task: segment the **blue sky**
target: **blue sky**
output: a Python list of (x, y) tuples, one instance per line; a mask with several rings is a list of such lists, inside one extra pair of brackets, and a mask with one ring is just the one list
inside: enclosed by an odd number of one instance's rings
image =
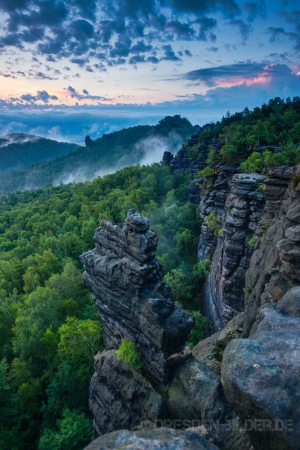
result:
[(97, 137), (106, 132), (137, 124), (154, 123), (166, 115), (180, 114), (201, 125), (210, 121), (219, 119), (228, 111), (233, 112), (258, 106), (276, 96), (284, 97), (300, 95), (300, 0), (262, 0), (254, 1), (218, 0), (0, 0), (0, 133), (23, 131), (61, 140), (81, 142), (86, 134)]

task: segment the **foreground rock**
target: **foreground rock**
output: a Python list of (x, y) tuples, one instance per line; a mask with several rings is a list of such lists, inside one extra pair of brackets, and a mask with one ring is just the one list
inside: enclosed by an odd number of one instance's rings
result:
[(174, 423), (185, 424), (192, 426), (200, 425), (204, 426), (211, 440), (222, 449), (227, 450), (246, 450), (250, 448), (248, 437), (242, 429), (241, 423), (239, 419), (224, 395), (220, 376), (208, 368), (205, 364), (201, 363), (191, 356), (185, 363), (185, 364), (176, 370), (173, 380), (168, 391), (168, 396), (167, 405), (170, 416), (174, 421)]
[(245, 426), (255, 449), (277, 450), (300, 449), (300, 297), (300, 288), (296, 287), (286, 293), (276, 306), (266, 305), (259, 310), (256, 322), (253, 327), (253, 332), (248, 339), (237, 339), (230, 342), (224, 352), (222, 366), (222, 379), (226, 397), (240, 417), (245, 420)]
[(162, 428), (158, 429), (145, 431), (131, 432), (124, 430), (114, 432), (101, 437), (95, 440), (84, 449), (87, 450), (103, 450), (112, 449), (119, 450), (123, 449), (130, 450), (213, 450), (218, 450), (218, 447), (217, 447), (200, 436), (196, 433), (191, 431), (175, 430), (168, 428)]
[(97, 247), (92, 251), (82, 255), (81, 260), (86, 270), (83, 277), (94, 296), (103, 326), (104, 344), (106, 349), (118, 349), (122, 339), (127, 339), (135, 343), (140, 354), (143, 366), (153, 380), (158, 383), (163, 383), (168, 381), (170, 373), (185, 357), (188, 350), (185, 343), (194, 325), (193, 316), (174, 303), (170, 287), (163, 279), (164, 271), (155, 256), (157, 241), (157, 237), (154, 231), (150, 229), (148, 219), (131, 209), (124, 224), (114, 224), (108, 221), (101, 221), (101, 228), (97, 229), (94, 238)]

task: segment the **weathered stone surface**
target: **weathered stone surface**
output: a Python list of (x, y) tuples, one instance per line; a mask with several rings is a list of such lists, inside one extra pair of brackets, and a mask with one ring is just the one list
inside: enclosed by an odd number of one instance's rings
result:
[(296, 317), (300, 317), (300, 286), (296, 286), (285, 293), (285, 294), (278, 303), (277, 306), (278, 307), (280, 312), (284, 315), (290, 315)]
[(159, 417), (162, 405), (162, 399), (159, 394), (155, 392), (149, 381), (139, 373), (131, 371), (127, 365), (117, 359), (114, 350), (110, 350), (99, 353), (95, 356), (95, 372), (91, 381), (90, 388), (90, 393), (89, 406), (94, 418), (94, 433), (97, 437), (102, 434), (120, 429), (133, 429), (143, 421), (148, 421), (152, 422), (156, 421)]
[[(269, 172), (265, 190), (266, 202), (265, 213), (261, 220), (257, 231), (258, 239), (246, 274), (245, 297), (245, 313), (242, 337), (247, 337), (255, 320), (258, 309), (267, 302), (274, 304), (278, 302), (288, 290), (300, 283), (300, 269), (299, 265), (300, 243), (297, 238), (298, 226), (294, 220), (298, 205), (300, 205), (300, 193), (294, 187), (289, 185), (291, 178), (300, 171), (300, 164), (295, 168), (285, 167), (277, 168)], [(278, 190), (279, 182), (283, 183)]]
[(287, 212), (287, 217), (290, 221), (300, 223), (300, 205), (298, 201), (294, 201), (290, 206)]
[[(225, 398), (222, 388), (220, 376), (211, 370), (204, 364), (191, 357), (181, 367), (176, 370), (173, 380), (168, 391), (168, 395), (167, 406), (172, 418), (176, 420), (184, 418), (186, 422), (205, 426), (209, 436), (221, 449), (232, 450), (249, 449), (249, 444), (248, 439), (239, 426), (239, 422), (236, 414)], [(236, 429), (234, 430), (227, 425), (230, 420), (231, 425), (235, 422)]]
[(135, 343), (140, 354), (144, 368), (152, 379), (159, 383), (167, 382), (172, 369), (184, 359), (189, 350), (185, 343), (194, 325), (193, 316), (185, 311), (173, 302), (170, 288), (163, 278), (163, 270), (155, 256), (157, 237), (154, 231), (150, 229), (148, 220), (131, 209), (124, 224), (117, 225), (107, 221), (101, 222), (102, 227), (96, 230), (95, 236), (96, 248), (92, 251), (82, 255), (81, 260), (86, 270), (83, 276), (88, 286), (93, 293), (96, 304), (99, 310), (104, 334), (104, 344), (106, 349), (114, 349), (118, 348), (123, 338)]
[[(255, 449), (274, 450), (300, 449), (300, 329), (299, 306), (300, 296), (299, 287), (288, 292), (278, 304), (276, 308), (267, 305), (259, 309), (256, 323), (253, 328), (255, 332), (247, 339), (237, 339), (230, 342), (224, 352), (222, 366), (222, 381), (226, 397), (240, 417), (246, 421), (245, 425)], [(296, 312), (297, 318), (288, 314)]]
[(300, 241), (300, 225), (295, 226), (291, 227), (286, 230), (285, 231), (285, 237), (291, 241), (294, 242), (299, 243)]
[(123, 449), (130, 450), (213, 450), (219, 450), (216, 446), (206, 440), (197, 433), (191, 431), (177, 430), (166, 428), (157, 428), (159, 429), (134, 432), (123, 430), (110, 433), (95, 440), (84, 449), (87, 450), (105, 450), (110, 449), (119, 450)]
[[(233, 318), (238, 312), (243, 310), (244, 301), (245, 274), (249, 264), (253, 249), (248, 243), (252, 233), (257, 231), (259, 221), (262, 216), (265, 202), (264, 197), (259, 190), (259, 186), (264, 180), (264, 176), (256, 174), (234, 174), (230, 172), (226, 174), (221, 173), (212, 186), (207, 186), (207, 191), (202, 194), (200, 206), (200, 214), (204, 221), (202, 227), (198, 252), (198, 261), (212, 255), (212, 267), (207, 281), (205, 290), (204, 309), (205, 315), (208, 319), (208, 325), (209, 333), (213, 333), (223, 328), (227, 322)], [(218, 237), (209, 229), (206, 218), (212, 211), (220, 223), (221, 232)], [(219, 198), (213, 205), (207, 200)], [(220, 188), (222, 192), (222, 196), (216, 194)]]
[(199, 205), (201, 196), (201, 185), (203, 184), (204, 180), (203, 178), (200, 178), (193, 180), (189, 185), (188, 189), (189, 201), (194, 204)]
[(222, 330), (201, 341), (193, 348), (192, 353), (193, 355), (199, 362), (203, 363), (210, 369), (219, 375), (221, 375), (221, 364), (222, 360), (223, 352), (229, 342), (233, 339), (239, 338), (243, 329), (244, 313), (238, 313), (234, 318), (230, 320)]

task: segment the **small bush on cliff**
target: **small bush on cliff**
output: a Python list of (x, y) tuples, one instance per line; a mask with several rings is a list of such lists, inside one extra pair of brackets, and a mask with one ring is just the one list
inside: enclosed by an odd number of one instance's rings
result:
[(218, 237), (222, 236), (223, 232), (222, 228), (221, 227), (220, 219), (213, 210), (205, 219), (207, 225), (214, 234), (214, 235)]
[(141, 368), (140, 356), (136, 348), (136, 345), (132, 342), (125, 339), (123, 339), (121, 344), (119, 348), (116, 352), (117, 359), (123, 362), (128, 365), (131, 370), (136, 371), (140, 370)]
[(257, 236), (256, 235), (252, 236), (252, 238), (248, 241), (248, 245), (252, 248), (254, 247), (257, 240)]

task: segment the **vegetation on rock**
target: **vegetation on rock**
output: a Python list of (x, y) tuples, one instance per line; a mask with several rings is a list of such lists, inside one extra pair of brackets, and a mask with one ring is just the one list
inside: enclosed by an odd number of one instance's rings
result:
[(128, 365), (131, 370), (136, 371), (140, 370), (142, 366), (140, 360), (140, 356), (136, 348), (136, 345), (132, 342), (122, 338), (122, 342), (120, 346), (116, 352), (117, 359), (123, 362)]

